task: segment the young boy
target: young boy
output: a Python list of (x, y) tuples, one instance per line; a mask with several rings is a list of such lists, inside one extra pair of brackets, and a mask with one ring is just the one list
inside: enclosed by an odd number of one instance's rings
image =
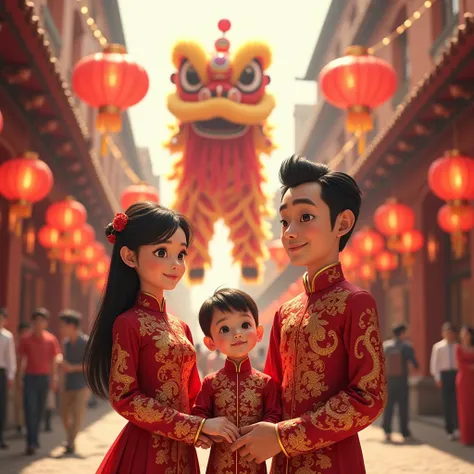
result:
[(355, 181), (345, 173), (332, 171), (325, 165), (311, 162), (301, 157), (293, 156), (283, 162), (280, 169), (280, 180), (283, 186), (280, 210), (282, 230), (281, 239), (293, 265), (306, 266), (307, 272), (304, 277), (305, 292), (283, 305), (276, 314), (272, 330), (265, 372), (282, 384), (283, 420), (275, 425), (263, 422), (241, 429), (241, 436), (231, 447), (242, 456), (261, 462), (275, 455), (271, 472), (275, 474), (293, 474), (305, 472), (321, 472), (325, 474), (365, 474), (362, 452), (357, 433), (368, 426), (381, 414), (386, 402), (386, 384), (383, 354), (375, 302), (369, 293), (357, 287), (345, 279), (339, 260), (339, 252), (343, 250), (349, 239), (358, 217), (361, 203), (361, 193)]
[[(245, 292), (235, 289), (220, 289), (204, 302), (199, 313), (200, 326), (205, 335), (204, 343), (210, 351), (218, 350), (227, 357), (224, 368), (206, 377), (191, 414), (206, 418), (225, 417), (239, 429), (261, 421), (275, 423), (281, 420), (281, 403), (278, 386), (270, 377), (252, 368), (248, 355), (263, 336), (263, 327), (258, 324), (258, 309), (254, 300)], [(267, 473), (265, 464), (258, 466), (246, 459), (242, 459), (237, 452), (233, 453), (230, 444), (224, 441), (214, 444), (211, 451), (206, 474), (225, 472), (241, 474), (253, 473), (260, 474)]]

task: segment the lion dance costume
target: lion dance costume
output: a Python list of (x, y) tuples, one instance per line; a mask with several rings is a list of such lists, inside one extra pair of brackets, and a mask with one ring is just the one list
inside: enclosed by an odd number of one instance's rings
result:
[(247, 281), (257, 281), (260, 274), (260, 266), (267, 253), (264, 243), (268, 238), (264, 217), (269, 215), (261, 184), (265, 181), (260, 156), (270, 154), (274, 148), (270, 135), (271, 129), (266, 122), (275, 105), (274, 98), (265, 90), (271, 79), (265, 73), (271, 62), (271, 50), (267, 44), (260, 42), (248, 42), (230, 54), (230, 41), (224, 36), (231, 26), (229, 20), (221, 20), (218, 26), (223, 35), (215, 43), (215, 50), (211, 55), (197, 43), (190, 41), (180, 41), (173, 47), (172, 60), (176, 70), (171, 79), (177, 90), (168, 97), (168, 109), (180, 122), (172, 128), (172, 137), (165, 145), (171, 153), (179, 156), (170, 179), (177, 180), (177, 197), (173, 208), (188, 216), (194, 224), (195, 240), (188, 259), (189, 279), (195, 283), (202, 281), (205, 270), (210, 264), (209, 243), (212, 237), (215, 222), (221, 217), (230, 230), (230, 238), (233, 243), (232, 255), (235, 262), (240, 264), (242, 278)]

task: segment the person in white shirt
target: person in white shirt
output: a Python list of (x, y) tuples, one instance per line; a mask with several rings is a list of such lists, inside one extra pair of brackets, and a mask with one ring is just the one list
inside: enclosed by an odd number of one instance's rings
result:
[(8, 448), (4, 440), (3, 435), (6, 420), (8, 396), (8, 389), (12, 388), (16, 373), (16, 356), (14, 339), (13, 334), (4, 327), (8, 316), (8, 311), (4, 308), (0, 308), (0, 449), (4, 449)]
[(437, 385), (442, 391), (442, 395), (444, 411), (445, 427), (450, 440), (455, 440), (458, 436), (457, 402), (456, 395), (456, 384), (457, 364), (456, 360), (457, 332), (453, 325), (449, 322), (445, 322), (442, 326), (442, 340), (434, 344), (432, 349), (430, 365), (430, 371)]

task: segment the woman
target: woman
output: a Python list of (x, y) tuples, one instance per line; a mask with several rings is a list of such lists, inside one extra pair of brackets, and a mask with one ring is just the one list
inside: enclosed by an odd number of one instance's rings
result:
[(184, 217), (154, 203), (139, 203), (130, 207), (125, 214), (118, 213), (106, 229), (107, 239), (114, 244), (106, 289), (90, 338), (85, 357), (87, 383), (96, 396), (109, 399), (115, 410), (129, 421), (108, 452), (97, 472), (120, 474), (164, 474), (199, 473), (199, 468), (194, 445), (208, 448), (211, 444), (210, 435), (222, 436), (232, 443), (238, 436), (238, 430), (225, 418), (205, 419), (189, 415), (195, 397), (200, 389), (200, 381), (196, 366), (196, 356), (188, 326), (167, 313), (163, 292), (173, 290), (184, 274), (186, 251), (192, 240), (190, 224)]
[(474, 328), (465, 325), (460, 332), (460, 343), (456, 349), (456, 353), (458, 365), (458, 371), (456, 381), (459, 426), (461, 443), (468, 445), (474, 444), (474, 348)]

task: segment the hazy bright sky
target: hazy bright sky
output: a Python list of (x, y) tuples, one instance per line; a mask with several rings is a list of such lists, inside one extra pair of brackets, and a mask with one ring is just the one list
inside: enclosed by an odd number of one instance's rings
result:
[[(132, 125), (137, 145), (149, 147), (156, 173), (162, 175), (170, 172), (172, 161), (167, 151), (160, 144), (169, 137), (167, 125), (175, 120), (166, 108), (166, 95), (174, 89), (169, 76), (174, 72), (170, 57), (173, 44), (182, 37), (197, 39), (209, 50), (213, 49), (214, 42), (220, 35), (217, 26), (219, 19), (226, 18), (232, 22), (232, 28), (227, 34), (232, 47), (252, 39), (265, 40), (273, 49), (273, 64), (269, 72), (271, 79), (269, 90), (276, 96), (277, 106), (269, 120), (275, 125), (275, 140), (279, 147), (270, 159), (265, 159), (270, 189), (274, 192), (278, 187), (278, 168), (282, 160), (294, 152), (294, 105), (298, 103), (313, 104), (316, 99), (316, 85), (312, 82), (301, 82), (294, 79), (304, 75), (325, 17), (330, 0), (296, 0), (279, 2), (274, 0), (242, 0), (235, 2), (220, 0), (182, 0), (164, 2), (160, 0), (119, 0), (128, 50), (133, 57), (146, 68), (150, 77), (150, 91), (142, 102), (130, 110)], [(226, 229), (218, 223), (214, 240), (210, 243), (215, 266), (207, 273), (204, 284), (194, 287), (192, 294), (192, 301), (195, 308), (220, 285), (239, 286), (239, 269), (232, 264)], [(173, 187), (162, 178), (161, 195), (163, 205), (170, 205), (173, 200)]]

